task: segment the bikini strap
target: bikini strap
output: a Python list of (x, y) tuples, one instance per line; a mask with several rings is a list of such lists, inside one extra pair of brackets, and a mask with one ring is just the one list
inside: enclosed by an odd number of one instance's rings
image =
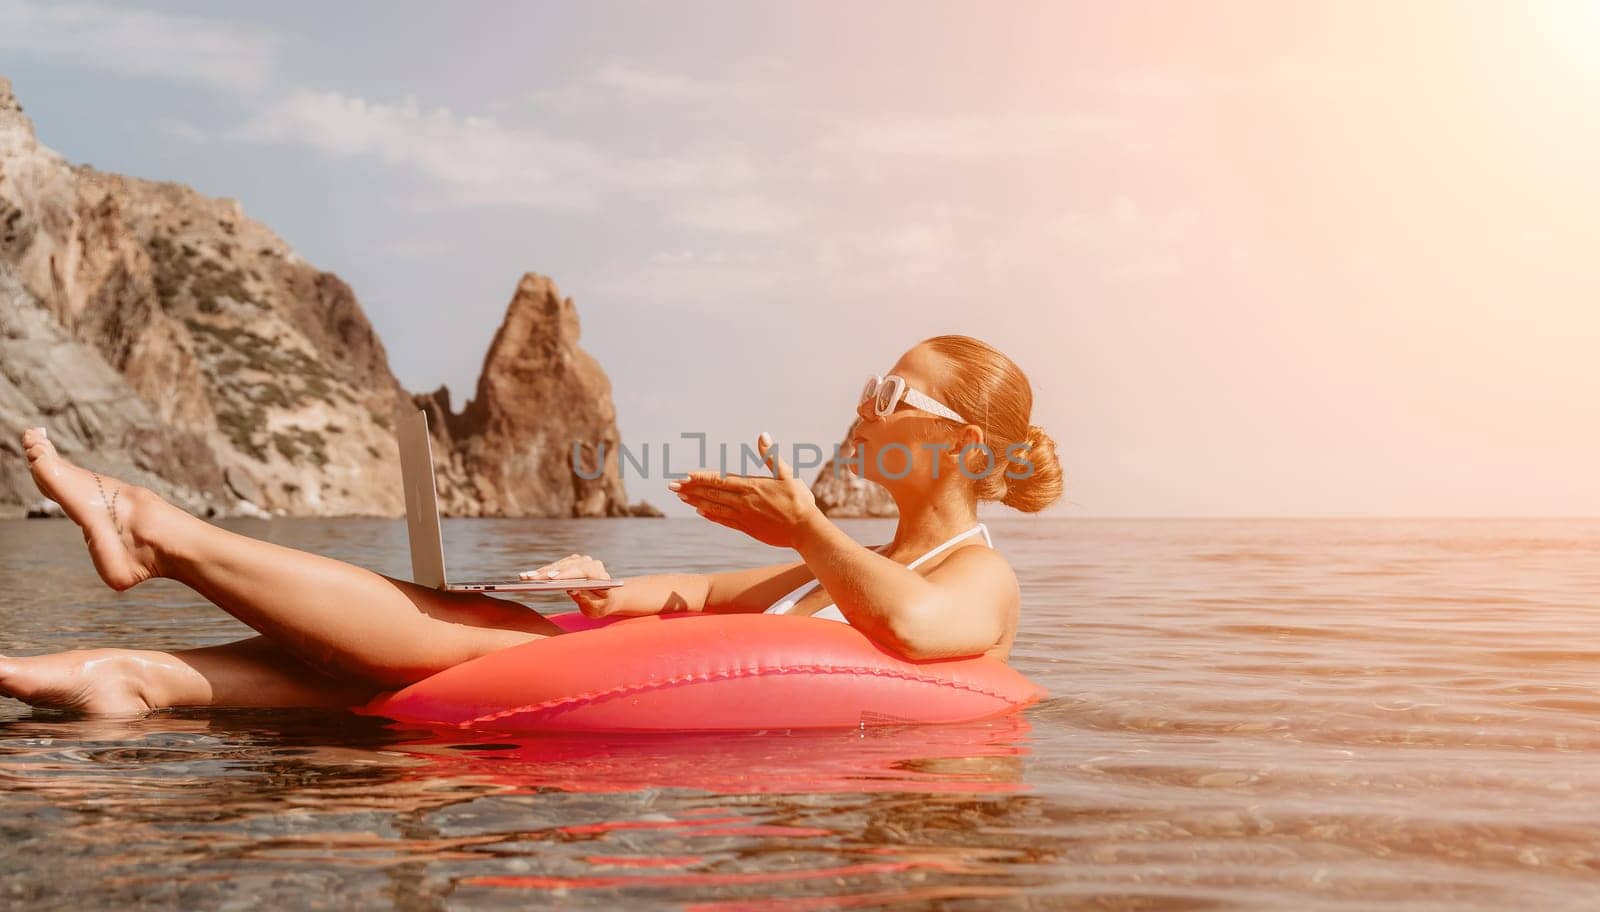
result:
[[(907, 565), (907, 569), (913, 569), (931, 557), (935, 556), (976, 532), (981, 532), (987, 545), (993, 549), (993, 541), (987, 528), (983, 523), (979, 523), (972, 528), (962, 532), (926, 553), (914, 561)], [(765, 613), (784, 613), (802, 598), (820, 585), (820, 580), (814, 578), (796, 589), (767, 609)]]
[(981, 523), (955, 536), (926, 553), (914, 561), (907, 565), (908, 569), (915, 568), (928, 559), (948, 549), (952, 546), (976, 532), (981, 532), (987, 544), (992, 548), (992, 540), (985, 525)]

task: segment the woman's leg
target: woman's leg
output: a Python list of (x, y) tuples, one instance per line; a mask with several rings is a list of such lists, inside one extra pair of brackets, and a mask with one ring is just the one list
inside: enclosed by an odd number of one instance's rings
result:
[(551, 622), (521, 605), (478, 594), (438, 592), (332, 559), (260, 541), (213, 526), (161, 500), (151, 492), (72, 466), (57, 453), (41, 429), (31, 429), (22, 438), (32, 474), (42, 493), (56, 501), (82, 529), (94, 564), (107, 583), (120, 591), (156, 575), (183, 582), (296, 657), (325, 671), (381, 687), (398, 687), (485, 653), (562, 631)]
[(367, 702), (379, 691), (372, 685), (337, 679), (314, 669), (261, 636), (238, 642), (170, 653), (127, 649), (92, 649), (15, 659), (0, 657), (0, 694), (39, 706), (68, 708), (91, 713), (121, 714), (184, 706), (300, 708), (346, 708)]

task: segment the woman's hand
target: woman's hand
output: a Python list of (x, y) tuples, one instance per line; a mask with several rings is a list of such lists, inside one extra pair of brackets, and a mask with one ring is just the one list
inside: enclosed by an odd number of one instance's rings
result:
[[(519, 574), (520, 578), (528, 580), (573, 579), (611, 579), (602, 562), (587, 555), (574, 554), (545, 565), (537, 569)], [(610, 589), (575, 589), (566, 591), (586, 617), (595, 618), (605, 617), (611, 613)]]
[(764, 432), (758, 438), (758, 449), (772, 474), (771, 478), (737, 475), (724, 475), (710, 471), (691, 472), (687, 478), (670, 482), (668, 487), (702, 516), (776, 547), (793, 547), (798, 530), (823, 518), (807, 485), (794, 477), (791, 469), (780, 457), (769, 435)]

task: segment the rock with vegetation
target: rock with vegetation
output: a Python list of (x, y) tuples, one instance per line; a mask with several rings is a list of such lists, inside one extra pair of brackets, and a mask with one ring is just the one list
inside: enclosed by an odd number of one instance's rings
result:
[[(43, 422), (78, 455), (97, 453), (111, 466), (134, 466), (186, 506), (217, 514), (269, 512), (292, 515), (399, 515), (403, 510), (394, 428), (397, 417), (416, 405), (389, 369), (385, 349), (352, 292), (338, 277), (309, 265), (267, 227), (247, 217), (236, 201), (206, 197), (183, 185), (142, 180), (71, 165), (39, 142), (8, 81), (0, 77), (0, 268), (5, 272), (1, 318), (29, 328), (5, 344), (0, 385), (0, 428)], [(562, 469), (551, 454), (570, 448), (564, 433), (595, 441), (617, 437), (608, 383), (599, 366), (576, 346), (576, 316), (570, 300), (518, 310), (516, 299), (486, 363), (478, 393), (438, 453), (452, 489), (446, 512), (464, 515), (554, 516), (624, 514), (629, 510), (614, 463), (592, 482)], [(28, 492), (0, 480), (0, 503), (22, 510)], [(549, 408), (519, 414), (544, 396), (553, 397)], [(554, 425), (543, 423), (559, 406), (565, 416)]]
[(203, 516), (246, 509), (229, 504), (222, 471), (203, 438), (163, 423), (146, 402), (96, 350), (68, 335), (41, 302), (21, 285), (9, 264), (0, 262), (0, 516), (59, 515), (59, 507), (40, 496), (29, 474), (20, 445), (21, 432), (29, 426), (46, 426), (60, 452), (89, 468), (151, 487), (169, 500)]

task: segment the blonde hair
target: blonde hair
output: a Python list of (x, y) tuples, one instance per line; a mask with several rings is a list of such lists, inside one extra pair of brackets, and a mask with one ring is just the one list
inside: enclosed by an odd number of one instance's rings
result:
[(942, 400), (983, 431), (985, 444), (993, 455), (993, 468), (976, 479), (979, 499), (999, 501), (1022, 512), (1039, 512), (1057, 501), (1063, 493), (1063, 476), (1053, 439), (1030, 421), (1033, 397), (1031, 386), (1024, 372), (1008, 357), (983, 341), (964, 335), (940, 335), (922, 342), (948, 361), (953, 381), (940, 391)]

